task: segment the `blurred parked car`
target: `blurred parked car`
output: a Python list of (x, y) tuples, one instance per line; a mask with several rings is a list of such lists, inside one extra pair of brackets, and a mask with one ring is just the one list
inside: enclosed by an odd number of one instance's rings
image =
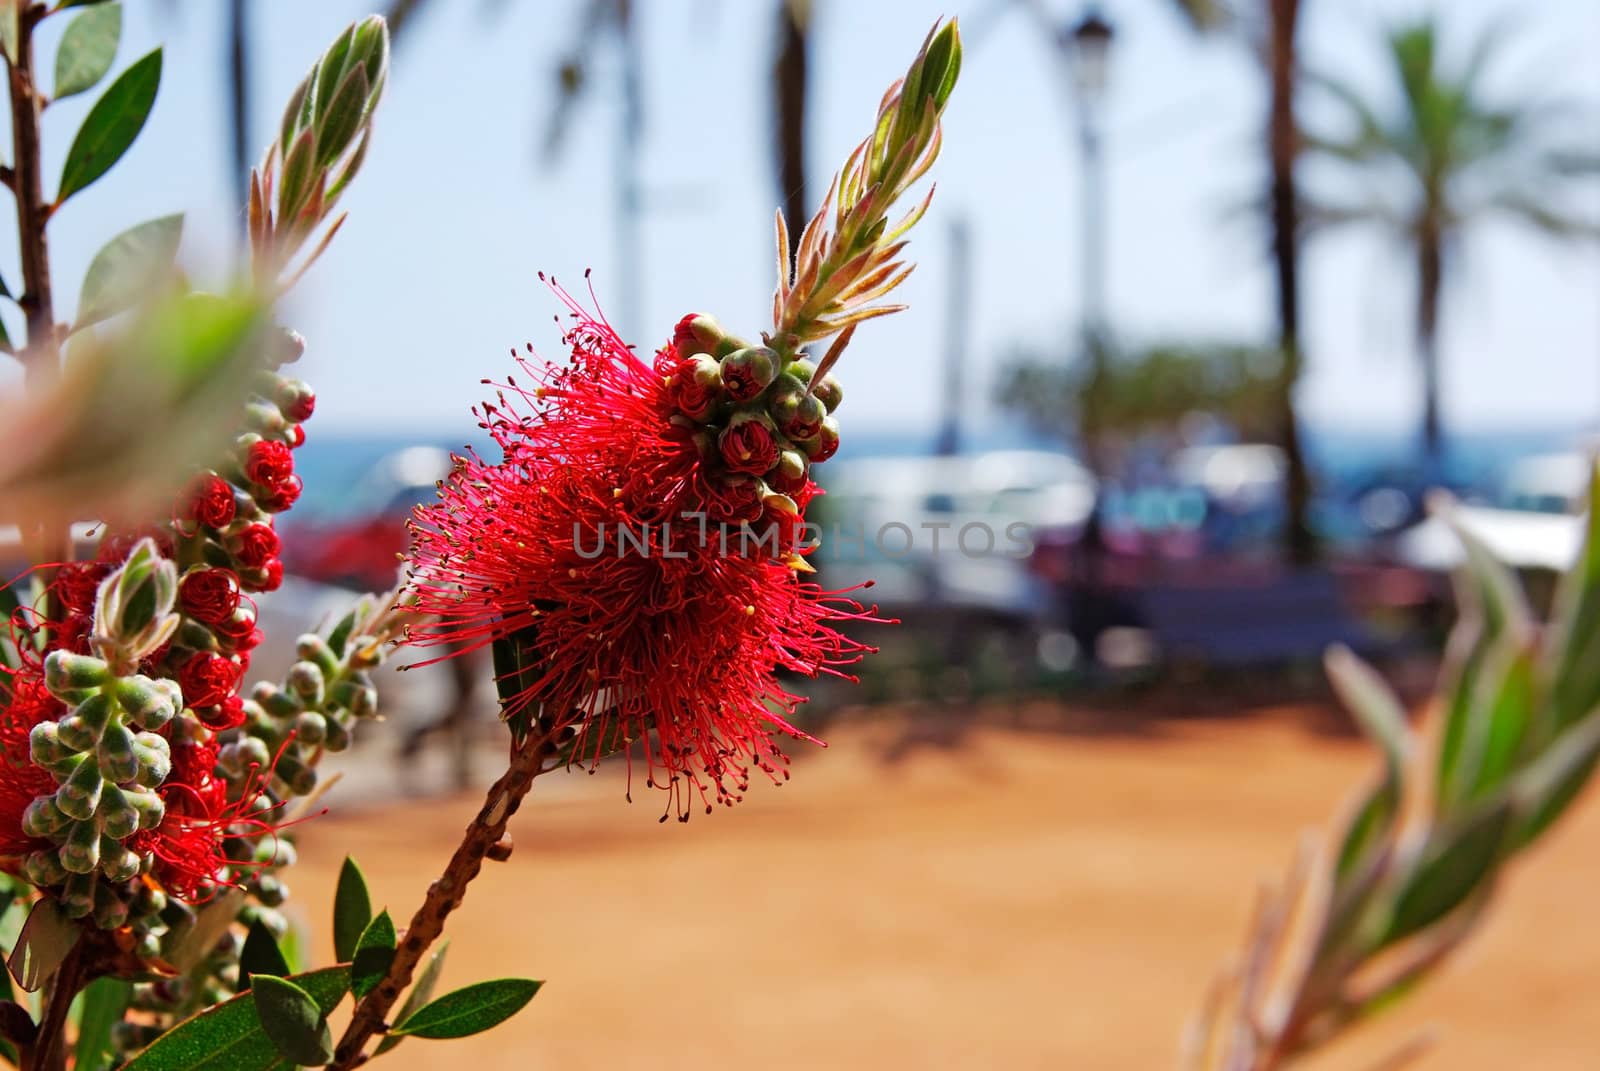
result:
[(393, 587), (398, 577), (398, 558), (407, 546), (406, 522), (415, 506), (434, 499), (438, 481), (447, 476), (453, 467), (448, 450), (419, 444), (393, 452), (374, 465), (325, 516), (307, 522), (295, 517), (286, 519), (285, 562), (287, 571), (303, 578), (363, 591), (381, 591)]

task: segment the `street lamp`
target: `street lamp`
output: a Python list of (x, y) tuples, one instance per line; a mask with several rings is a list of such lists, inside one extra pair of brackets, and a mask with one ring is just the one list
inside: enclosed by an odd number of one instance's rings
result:
[(1102, 148), (1101, 114), (1109, 73), (1109, 57), (1115, 31), (1096, 6), (1090, 5), (1076, 24), (1063, 28), (1058, 39), (1065, 54), (1077, 103), (1082, 173), (1081, 230), (1082, 276), (1082, 335), (1091, 377), (1082, 407), (1082, 436), (1088, 462), (1097, 475), (1104, 475), (1104, 458), (1099, 455), (1099, 412), (1106, 371), (1107, 352), (1105, 284), (1106, 264), (1105, 219), (1105, 166)]

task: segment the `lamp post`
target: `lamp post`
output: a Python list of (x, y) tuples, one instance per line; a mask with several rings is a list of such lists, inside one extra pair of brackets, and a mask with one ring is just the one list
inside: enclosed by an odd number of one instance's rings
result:
[(1109, 73), (1110, 51), (1114, 36), (1113, 28), (1092, 3), (1076, 23), (1062, 28), (1059, 41), (1066, 56), (1078, 112), (1082, 195), (1081, 208), (1082, 340), (1091, 375), (1082, 408), (1082, 433), (1087, 460), (1097, 474), (1103, 474), (1104, 457), (1099, 456), (1099, 402), (1106, 371), (1108, 340), (1106, 331), (1105, 290), (1106, 258), (1105, 166), (1102, 138), (1102, 110)]

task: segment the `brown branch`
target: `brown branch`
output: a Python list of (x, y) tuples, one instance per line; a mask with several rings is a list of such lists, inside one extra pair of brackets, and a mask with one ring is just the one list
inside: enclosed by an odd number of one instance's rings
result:
[(50, 983), (36, 1040), (22, 1059), (22, 1071), (62, 1071), (66, 1066), (67, 1051), (65, 1033), (70, 1006), (84, 982), (84, 942), (80, 939), (68, 953)]
[(509, 818), (514, 814), (554, 750), (547, 735), (530, 739), (517, 749), (505, 774), (489, 789), (483, 805), (469, 826), (440, 878), (433, 882), (400, 941), (389, 970), (378, 986), (357, 1004), (351, 1022), (338, 1043), (332, 1067), (337, 1071), (356, 1067), (365, 1061), (364, 1046), (374, 1035), (387, 1028), (385, 1017), (413, 978), (415, 970), (434, 941), (441, 935), (448, 915), (463, 902), (468, 884), (478, 875), (484, 861), (504, 835)]
[(17, 56), (9, 71), (10, 100), (13, 140), (13, 178), (24, 289), (18, 301), (27, 318), (27, 342), (21, 353), (30, 380), (56, 375), (59, 363), (59, 350), (53, 306), (46, 225), (53, 207), (46, 203), (43, 190), (40, 125), (43, 100), (34, 78), (33, 30), (46, 13), (45, 5), (34, 3), (18, 12)]

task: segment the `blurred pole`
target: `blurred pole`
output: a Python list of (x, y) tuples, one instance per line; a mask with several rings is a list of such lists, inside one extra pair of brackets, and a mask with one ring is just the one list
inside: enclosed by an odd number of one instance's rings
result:
[(807, 222), (810, 210), (807, 194), (805, 153), (811, 19), (811, 0), (777, 0), (777, 49), (773, 69), (773, 86), (776, 121), (775, 146), (779, 194), (789, 232), (797, 240)]
[(969, 332), (972, 285), (970, 227), (965, 216), (956, 216), (951, 219), (949, 234), (949, 255), (950, 273), (947, 291), (942, 416), (936, 451), (940, 456), (952, 456), (960, 453), (960, 418), (965, 364), (969, 350)]
[(1106, 189), (1102, 129), (1104, 95), (1107, 86), (1113, 29), (1092, 3), (1078, 22), (1062, 34), (1061, 42), (1067, 52), (1077, 102), (1081, 171), (1082, 339), (1090, 377), (1082, 405), (1080, 433), (1087, 463), (1095, 475), (1104, 475), (1106, 462), (1101, 441), (1101, 395), (1106, 378), (1109, 341), (1107, 330), (1106, 299), (1107, 246), (1106, 239)]
[(642, 250), (640, 234), (640, 219), (643, 207), (638, 172), (639, 149), (643, 131), (642, 50), (639, 45), (633, 0), (616, 0), (617, 39), (619, 52), (621, 105), (616, 158), (616, 195), (617, 199), (616, 244), (619, 299), (618, 333), (625, 339), (635, 339), (642, 326)]
[(228, 68), (232, 164), (231, 182), (235, 192), (234, 203), (236, 210), (242, 212), (249, 199), (249, 179), (251, 147), (248, 49), (249, 33), (245, 0), (229, 0), (227, 30), (229, 39)]

